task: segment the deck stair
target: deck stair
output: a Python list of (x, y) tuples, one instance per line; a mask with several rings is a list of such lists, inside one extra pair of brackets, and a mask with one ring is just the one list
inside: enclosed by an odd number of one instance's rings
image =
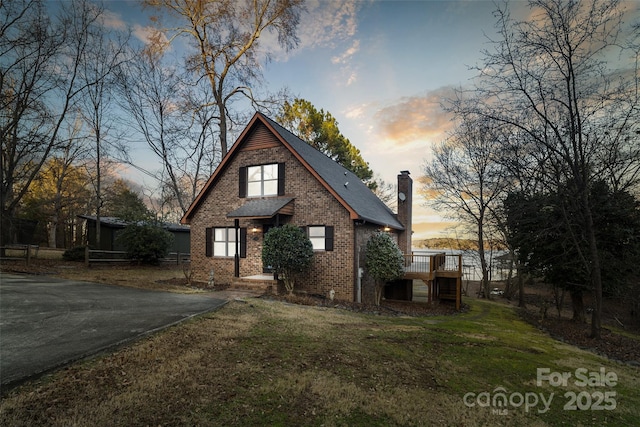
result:
[(461, 306), (461, 289), (462, 267), (461, 255), (449, 255), (442, 253), (428, 255), (411, 253), (413, 254), (405, 254), (405, 266), (404, 279), (420, 280), (424, 282), (427, 288), (427, 301), (431, 303), (434, 299), (443, 300), (450, 300), (455, 302), (457, 311)]

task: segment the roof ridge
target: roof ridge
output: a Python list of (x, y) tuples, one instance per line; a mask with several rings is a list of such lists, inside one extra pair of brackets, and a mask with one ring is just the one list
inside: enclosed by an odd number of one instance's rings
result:
[(370, 190), (355, 174), (326, 155), (316, 148), (305, 142), (290, 131), (263, 113), (256, 112), (221, 162), (207, 181), (205, 185), (182, 218), (181, 223), (188, 224), (191, 217), (209, 191), (211, 187), (227, 166), (250, 131), (259, 122), (268, 128), (314, 176), (350, 213), (351, 218), (355, 220), (361, 220), (400, 230), (405, 229), (398, 219), (395, 213)]
[(316, 148), (304, 141), (287, 129), (263, 113), (257, 112), (260, 116), (268, 122), (280, 135), (320, 176), (342, 199), (352, 207), (361, 219), (401, 230), (405, 228), (398, 220), (395, 213), (383, 202), (372, 191), (357, 175)]

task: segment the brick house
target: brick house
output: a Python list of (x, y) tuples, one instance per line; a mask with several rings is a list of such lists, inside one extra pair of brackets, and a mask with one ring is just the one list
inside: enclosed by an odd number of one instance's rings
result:
[(412, 181), (407, 170), (398, 175), (398, 200), (399, 214), (394, 214), (357, 176), (297, 137), (263, 114), (256, 113), (180, 221), (191, 226), (191, 261), (195, 279), (206, 281), (213, 277), (216, 283), (236, 283), (241, 280), (273, 280), (273, 275), (262, 264), (261, 256), (263, 237), (269, 228), (288, 223), (304, 227), (314, 247), (314, 263), (308, 276), (296, 283), (296, 291), (327, 296), (333, 294), (337, 300), (367, 301), (372, 294), (372, 281), (358, 272), (364, 265), (364, 248), (370, 235), (383, 229), (395, 236), (403, 252), (411, 253), (411, 211)]

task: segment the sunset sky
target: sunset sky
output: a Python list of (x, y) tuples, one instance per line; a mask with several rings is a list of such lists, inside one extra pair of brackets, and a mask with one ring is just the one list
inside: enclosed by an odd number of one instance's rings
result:
[(373, 170), (387, 182), (395, 182), (399, 170), (409, 170), (415, 182), (414, 195), (414, 239), (441, 236), (444, 228), (450, 225), (428, 207), (418, 193), (418, 180), (422, 173), (422, 166), (429, 155), (432, 143), (443, 139), (451, 123), (440, 108), (440, 101), (450, 93), (453, 87), (467, 84), (472, 75), (467, 66), (475, 63), (484, 42), (483, 27), (491, 31), (493, 2), (401, 2), (379, 1), (354, 3), (322, 2), (317, 13), (326, 17), (318, 22), (311, 19), (309, 25), (321, 23), (327, 28), (339, 28), (328, 32), (340, 36), (325, 40), (303, 39), (301, 47), (284, 60), (271, 63), (266, 72), (266, 79), (277, 87), (287, 85), (293, 93), (311, 101), (315, 106), (329, 111), (337, 118), (341, 131), (358, 148)]
[[(419, 194), (419, 180), (425, 161), (430, 157), (431, 145), (444, 139), (452, 124), (440, 107), (441, 100), (449, 96), (454, 88), (469, 85), (474, 73), (468, 69), (481, 59), (481, 49), (489, 47), (487, 36), (493, 36), (495, 3), (491, 1), (336, 1), (316, 0), (308, 3), (308, 13), (303, 16), (299, 30), (300, 46), (289, 53), (279, 52), (263, 71), (268, 90), (275, 92), (286, 86), (293, 95), (307, 99), (315, 106), (330, 112), (338, 121), (341, 132), (358, 148), (375, 173), (388, 182), (395, 182), (399, 170), (409, 170), (414, 180), (414, 239), (429, 237), (442, 237), (447, 224)], [(130, 26), (137, 37), (143, 40), (147, 23), (136, 2), (113, 1), (106, 3), (115, 21)], [(520, 1), (509, 3), (514, 17), (526, 17), (526, 3)]]

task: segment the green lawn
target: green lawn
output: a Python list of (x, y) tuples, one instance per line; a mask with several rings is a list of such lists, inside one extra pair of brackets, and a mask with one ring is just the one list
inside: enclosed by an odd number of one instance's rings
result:
[[(245, 302), (233, 301), (224, 308), (168, 330), (108, 356), (79, 364), (11, 392), (0, 404), (0, 425), (208, 425), (231, 426), (270, 425), (364, 426), (413, 425), (598, 425), (628, 426), (640, 424), (640, 371), (555, 341), (518, 318), (511, 308), (485, 301), (471, 300), (469, 313), (444, 317), (389, 317), (359, 314), (341, 310), (300, 306), (261, 299), (249, 299)], [(571, 375), (566, 384), (553, 387), (547, 380), (537, 385), (537, 368), (545, 368), (554, 379), (565, 372)], [(593, 375), (592, 386), (580, 386), (577, 375)], [(602, 368), (608, 376), (606, 384), (596, 385)], [(507, 398), (506, 406), (497, 406), (500, 392)]]

